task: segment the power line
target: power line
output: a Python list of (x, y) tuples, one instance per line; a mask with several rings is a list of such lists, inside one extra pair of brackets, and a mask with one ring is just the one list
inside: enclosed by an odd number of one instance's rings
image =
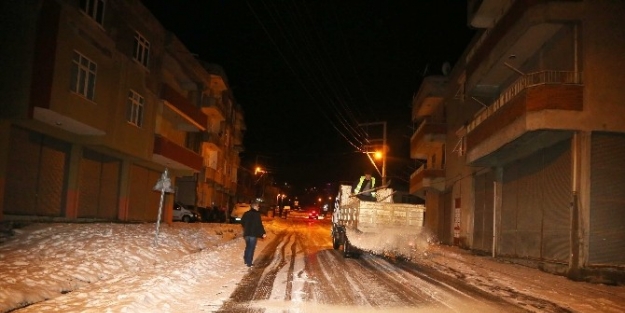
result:
[[(331, 125), (349, 144), (359, 150), (367, 136), (357, 127), (358, 122), (354, 116), (353, 110), (343, 99), (342, 95), (337, 88), (340, 84), (332, 80), (336, 77), (340, 80), (340, 75), (333, 66), (328, 66), (320, 52), (324, 47), (323, 40), (314, 41), (309, 33), (314, 32), (320, 38), (312, 21), (310, 26), (304, 23), (312, 20), (307, 10), (300, 10), (293, 1), (294, 10), (289, 10), (287, 14), (282, 14), (275, 5), (270, 8), (265, 1), (261, 1), (277, 29), (277, 35), (283, 39), (286, 45), (284, 49), (279, 45), (275, 37), (270, 31), (257, 12), (248, 2), (248, 6), (284, 62), (311, 99), (323, 99), (314, 102), (323, 116), (329, 121)], [(287, 55), (288, 51), (295, 62), (290, 61)], [(326, 55), (326, 59), (331, 62), (333, 58)], [(306, 75), (307, 80), (301, 76), (301, 71)], [(306, 11), (307, 15), (303, 17), (301, 11)], [(291, 20), (285, 19), (284, 16), (290, 16)], [(284, 29), (289, 26), (290, 32)], [(306, 49), (296, 49), (301, 46)], [(316, 93), (320, 97), (315, 97)], [(328, 112), (333, 113), (329, 116)]]

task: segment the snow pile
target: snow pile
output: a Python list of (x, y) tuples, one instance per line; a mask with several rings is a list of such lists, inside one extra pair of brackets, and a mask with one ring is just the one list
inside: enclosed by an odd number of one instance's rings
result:
[(383, 227), (379, 227), (370, 232), (360, 232), (352, 228), (347, 228), (347, 236), (351, 245), (361, 250), (379, 255), (383, 255), (408, 259), (412, 259), (422, 254), (427, 253), (430, 244), (436, 243), (435, 237), (431, 232), (426, 229), (421, 227), (415, 230), (414, 227), (395, 228)]
[[(199, 252), (213, 250), (241, 236), (241, 226), (230, 224), (196, 224), (174, 223), (170, 225), (161, 225), (158, 240), (155, 240), (156, 228), (154, 224), (84, 223), (86, 224), (54, 223), (56, 224), (35, 224), (22, 228), (12, 229), (14, 236), (10, 236), (0, 246), (0, 312), (4, 312), (65, 294), (101, 281), (135, 277), (139, 273), (165, 264), (178, 262), (186, 256)], [(238, 256), (242, 250), (237, 246), (234, 250)], [(180, 269), (189, 269), (182, 265)], [(141, 281), (134, 281), (136, 285)]]

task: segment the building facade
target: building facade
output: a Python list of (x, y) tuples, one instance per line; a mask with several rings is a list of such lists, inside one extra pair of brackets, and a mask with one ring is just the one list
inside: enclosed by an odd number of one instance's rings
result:
[[(6, 5), (14, 12), (5, 23), (13, 28), (7, 34), (10, 47), (2, 49), (4, 99), (1, 114), (2, 138), (0, 142), (0, 218), (85, 219), (133, 221), (156, 221), (160, 204), (160, 192), (153, 190), (166, 168), (175, 190), (174, 196), (167, 196), (162, 219), (171, 221), (172, 201), (189, 188), (185, 184), (177, 185), (187, 177), (198, 177), (205, 172), (208, 164), (219, 163), (225, 177), (219, 181), (227, 195), (233, 195), (244, 127), (242, 108), (236, 105), (227, 88), (227, 83), (214, 87), (213, 80), (226, 81), (223, 71), (219, 74), (211, 73), (211, 67), (196, 59), (174, 35), (166, 30), (139, 1), (103, 0), (43, 0), (23, 2), (14, 0)], [(230, 95), (228, 106), (215, 109), (210, 100), (216, 92)], [(213, 136), (225, 143), (211, 150)], [(198, 194), (199, 183), (191, 188)]]
[[(415, 173), (411, 182), (411, 193), (425, 193), (429, 224), (443, 242), (534, 265), (549, 271), (581, 279), (600, 274), (606, 280), (622, 280), (625, 260), (625, 190), (621, 188), (625, 183), (625, 92), (621, 87), (625, 81), (625, 39), (625, 2), (607, 0), (589, 1), (484, 0), (468, 2), (468, 23), (479, 31), (448, 76), (431, 78), (423, 83), (413, 102), (413, 120), (422, 125), (412, 138), (412, 158), (424, 159), (435, 168), (437, 163), (429, 160), (444, 152), (443, 173), (433, 177)], [(427, 122), (441, 116), (444, 122), (445, 134), (439, 129), (427, 128)]]

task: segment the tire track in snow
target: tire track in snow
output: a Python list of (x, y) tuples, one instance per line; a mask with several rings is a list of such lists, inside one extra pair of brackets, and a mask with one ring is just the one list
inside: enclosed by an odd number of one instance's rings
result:
[[(297, 232), (290, 228), (286, 230), (276, 234), (274, 238), (256, 258), (254, 266), (244, 278), (228, 300), (218, 312), (264, 312), (254, 305), (256, 302), (275, 298), (279, 299), (282, 295), (287, 300), (291, 300), (292, 290), (292, 285), (295, 262), (297, 255)], [(284, 282), (285, 288), (280, 288), (280, 285)]]
[(398, 264), (392, 263), (381, 257), (370, 255), (366, 255), (362, 257), (366, 265), (377, 269), (376, 273), (387, 277), (389, 285), (394, 284), (394, 289), (403, 294), (413, 301), (418, 298), (421, 300), (414, 304), (416, 308), (425, 304), (430, 308), (454, 312), (462, 312), (475, 311), (476, 307), (487, 312), (497, 312), (501, 306), (508, 306), (507, 312), (527, 312), (519, 307), (510, 307), (510, 303), (508, 303), (490, 295), (470, 285), (457, 282), (450, 284), (448, 279), (441, 277), (435, 272), (425, 272), (405, 264), (400, 263)]
[(245, 277), (219, 312), (349, 312), (353, 310), (397, 312), (499, 312), (504, 308), (509, 312), (527, 312), (526, 309), (500, 299), (465, 282), (449, 277), (434, 270), (426, 271), (412, 264), (392, 262), (382, 257), (365, 253), (356, 258), (344, 258), (341, 252), (333, 249), (327, 225), (322, 221), (313, 225), (299, 221), (288, 220), (274, 236), (257, 258), (255, 266)]
[(241, 265), (242, 270), (250, 271), (241, 281), (230, 297), (217, 312), (230, 312), (235, 313), (242, 312), (263, 312), (263, 310), (252, 306), (254, 301), (267, 299), (271, 293), (271, 289), (277, 273), (287, 262), (284, 258), (284, 253), (276, 253), (276, 251), (284, 251), (287, 244), (292, 236), (289, 232), (285, 231), (276, 234), (274, 238), (256, 258), (254, 267), (249, 269)]
[[(520, 312), (555, 312), (560, 313), (571, 312), (571, 310), (560, 306), (554, 303), (512, 290), (511, 288), (484, 288), (467, 283), (459, 279), (447, 279), (446, 275), (432, 268), (419, 266), (414, 264), (401, 264), (400, 266), (417, 275), (424, 277), (430, 277), (429, 283), (435, 284), (439, 281), (446, 281), (445, 285), (449, 286), (449, 288), (458, 288), (478, 298), (489, 299), (494, 303), (498, 303), (502, 305), (515, 305), (514, 309)], [(504, 289), (506, 289), (507, 294), (503, 297), (499, 292)], [(490, 289), (494, 289), (500, 294), (495, 294), (486, 290)]]

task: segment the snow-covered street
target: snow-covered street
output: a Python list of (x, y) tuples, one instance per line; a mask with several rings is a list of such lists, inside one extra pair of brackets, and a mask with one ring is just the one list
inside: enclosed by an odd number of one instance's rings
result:
[[(269, 234), (268, 239), (259, 241), (256, 256), (259, 264), (250, 271), (242, 262), (243, 241), (239, 224), (195, 224), (175, 223), (171, 226), (161, 225), (158, 240), (155, 244), (155, 224), (126, 224), (100, 223), (70, 224), (64, 223), (34, 224), (14, 229), (14, 234), (0, 244), (0, 312), (154, 312), (227, 312), (239, 302), (249, 281), (262, 281), (271, 275), (272, 284), (259, 292), (266, 293), (265, 300), (249, 304), (251, 308), (266, 312), (344, 312), (356, 309), (362, 312), (398, 312), (433, 311), (425, 307), (380, 306), (384, 301), (376, 303), (335, 303), (322, 295), (315, 294), (306, 285), (347, 282), (351, 289), (362, 288), (362, 282), (327, 270), (333, 260), (339, 260), (340, 252), (332, 250), (328, 221), (314, 221), (309, 231), (316, 234), (308, 239), (299, 235), (283, 236), (294, 225), (292, 220), (265, 218), (264, 222)], [(575, 282), (534, 269), (473, 255), (468, 251), (452, 247), (423, 244), (411, 263), (393, 265), (376, 257), (364, 255), (358, 260), (346, 260), (367, 266), (379, 271), (393, 272), (406, 277), (411, 271), (425, 279), (434, 279), (447, 290), (458, 289), (452, 280), (475, 287), (483, 293), (509, 302), (518, 308), (533, 312), (625, 312), (625, 287)], [(313, 279), (307, 271), (316, 267), (327, 273), (324, 279)], [(445, 308), (435, 308), (437, 312), (458, 311), (462, 304)], [(321, 247), (318, 254), (310, 255), (303, 246)], [(268, 256), (266, 251), (281, 251), (281, 257)], [(441, 297), (439, 289), (432, 289), (431, 298)], [(413, 284), (415, 289), (426, 289), (412, 280), (406, 285)], [(451, 283), (441, 282), (441, 277), (449, 277)], [(374, 285), (362, 292), (376, 292)], [(311, 258), (322, 265), (311, 266)]]

